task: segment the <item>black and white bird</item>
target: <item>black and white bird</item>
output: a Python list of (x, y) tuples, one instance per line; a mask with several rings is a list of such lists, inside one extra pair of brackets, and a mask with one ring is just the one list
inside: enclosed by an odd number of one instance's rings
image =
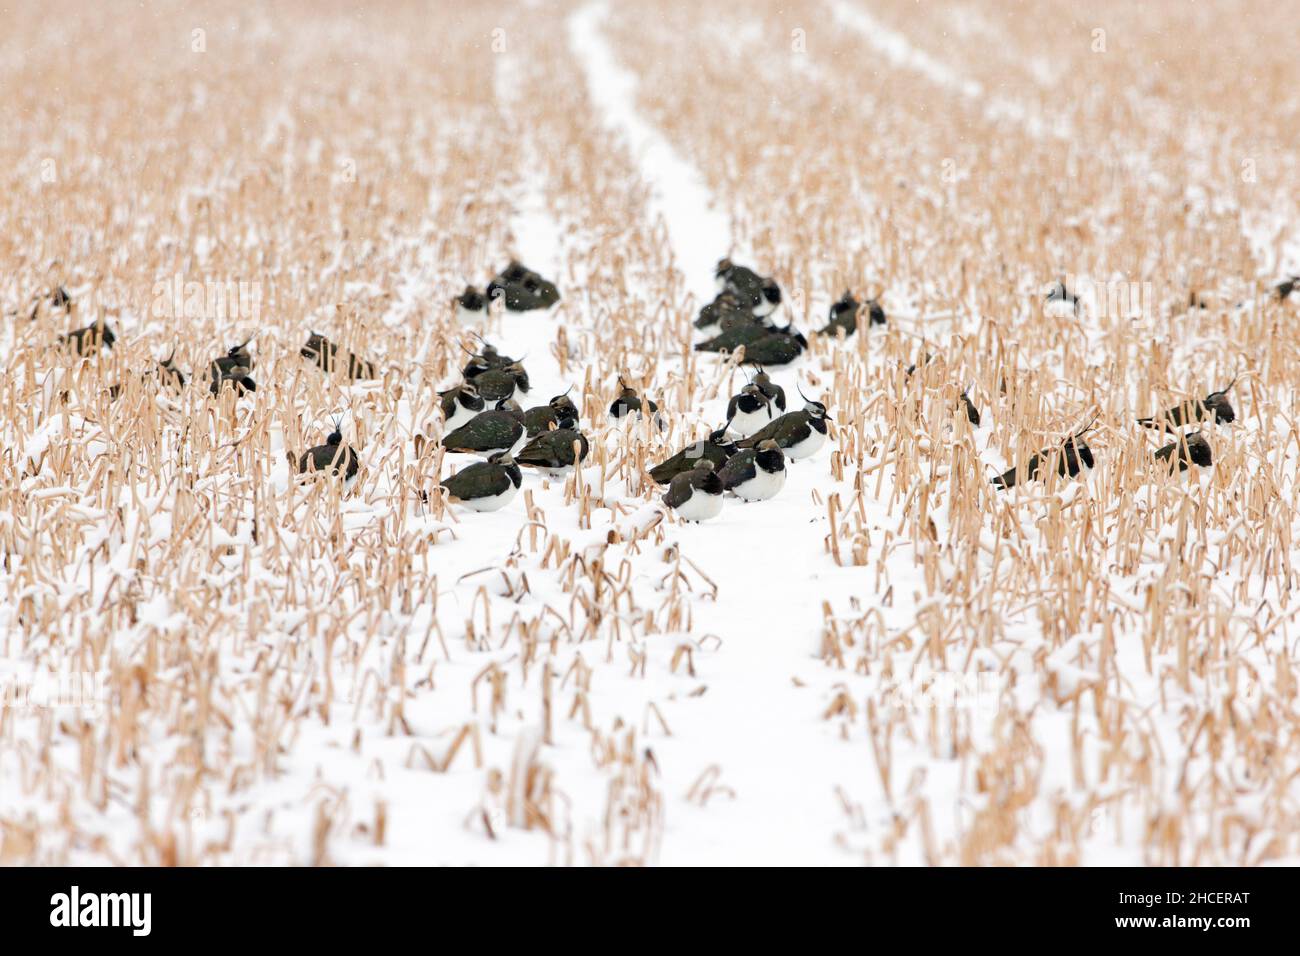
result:
[(442, 444), (447, 451), (479, 455), (486, 458), (498, 453), (506, 452), (515, 455), (523, 447), (527, 437), (518, 406), (508, 400), (501, 400), (494, 408), (479, 413), (462, 426), (444, 434)]
[(1275, 296), (1278, 300), (1285, 301), (1289, 299), (1294, 295), (1300, 298), (1300, 276), (1290, 276), (1275, 286), (1273, 291)]
[(474, 285), (467, 285), (464, 291), (453, 299), (455, 309), (458, 322), (462, 325), (475, 325), (481, 323), (488, 315), (488, 299)]
[[(578, 430), (574, 419), (566, 418), (560, 422), (559, 427), (539, 434), (530, 440), (515, 457), (520, 464), (536, 468), (550, 474), (561, 474), (586, 458), (590, 448), (588, 439)], [(578, 451), (575, 463), (575, 447)]]
[(730, 325), (713, 336), (694, 345), (694, 350), (700, 352), (732, 352), (743, 346), (747, 348), (755, 342), (773, 335), (775, 331), (757, 320), (750, 320), (745, 322)]
[(469, 379), (481, 395), (490, 403), (508, 400), (523, 404), (530, 389), (529, 377), (519, 361), (510, 364), (480, 372)]
[(566, 393), (553, 397), (547, 404), (530, 408), (521, 413), (529, 439), (554, 427), (559, 427), (561, 421), (568, 419), (575, 423), (580, 419), (579, 409)]
[(727, 428), (725, 426), (714, 431), (705, 439), (692, 443), (668, 459), (648, 470), (650, 477), (660, 485), (669, 484), (673, 478), (682, 473), (696, 468), (704, 459), (709, 461), (719, 470), (725, 462), (738, 451), (734, 442), (727, 435)]
[(61, 336), (59, 340), (61, 345), (72, 345), (75, 353), (80, 356), (89, 356), (99, 351), (101, 347), (112, 349), (117, 337), (103, 320), (86, 327), (74, 330)]
[(729, 292), (738, 300), (739, 304), (753, 315), (760, 318), (771, 316), (781, 304), (782, 297), (779, 285), (772, 278), (761, 276), (748, 267), (737, 265), (725, 258), (720, 260), (715, 270), (715, 277), (719, 292)]
[(767, 335), (745, 345), (743, 364), (779, 367), (794, 362), (808, 346), (806, 336), (794, 329), (792, 324), (784, 328), (770, 331)]
[(160, 380), (166, 386), (177, 389), (183, 389), (186, 383), (186, 378), (183, 372), (174, 365), (175, 347), (172, 352), (165, 360), (160, 361), (158, 372)]
[(1079, 297), (1069, 291), (1063, 280), (1058, 280), (1049, 287), (1046, 297), (1045, 311), (1049, 315), (1060, 317), (1072, 317), (1078, 314)]
[(490, 456), (487, 461), (474, 463), (464, 468), (441, 482), (440, 486), (447, 491), (449, 500), (463, 504), (474, 510), (484, 512), (496, 511), (508, 504), (514, 499), (522, 483), (522, 473), (517, 463), (508, 453), (502, 452)]
[(780, 414), (775, 411), (772, 402), (757, 385), (751, 383), (744, 386), (739, 393), (730, 399), (727, 409), (727, 419), (732, 430), (743, 438), (751, 435), (771, 422)]
[(475, 416), (486, 409), (486, 402), (475, 387), (472, 382), (465, 382), (446, 391), (439, 393), (441, 410), (444, 423), (443, 433), (446, 434), (466, 424)]
[(376, 377), (374, 364), (357, 356), (351, 352), (330, 341), (323, 335), (311, 332), (306, 343), (300, 350), (300, 355), (327, 373), (331, 373), (336, 369), (342, 370), (348, 379), (370, 379)]
[(1186, 471), (1191, 464), (1204, 468), (1211, 467), (1213, 462), (1211, 447), (1208, 442), (1200, 432), (1180, 436), (1178, 440), (1161, 447), (1153, 454), (1156, 460), (1163, 463), (1172, 473), (1175, 468), (1180, 472)]
[[(1062, 477), (1076, 477), (1085, 470), (1090, 470), (1095, 467), (1094, 457), (1088, 445), (1083, 441), (1082, 436), (1090, 426), (1070, 436), (1057, 448), (1044, 450), (1032, 455), (1025, 464), (1022, 474), (1025, 481), (1035, 481), (1046, 477), (1052, 471), (1054, 462), (1056, 473)], [(1002, 490), (1014, 487), (1018, 484), (1018, 468), (1014, 467), (991, 480), (993, 485)]]
[(783, 388), (775, 383), (763, 368), (759, 366), (757, 372), (751, 381), (771, 402), (775, 410), (779, 415), (785, 413), (787, 406), (785, 392)]
[(623, 423), (629, 420), (641, 420), (644, 414), (648, 411), (657, 427), (663, 429), (666, 424), (659, 412), (658, 406), (652, 399), (643, 399), (619, 377), (620, 393), (610, 407), (609, 414), (616, 422)]
[(978, 428), (981, 423), (981, 417), (980, 413), (969, 396), (968, 389), (962, 391), (959, 396), (959, 400), (962, 405), (968, 421), (973, 427)]
[(523, 365), (513, 358), (500, 353), (496, 347), (480, 338), (482, 348), (476, 353), (471, 353), (471, 359), (463, 369), (462, 374), (465, 379), (472, 379), (478, 375), (491, 370), (498, 369), (517, 364)]
[(724, 326), (729, 327), (735, 324), (745, 321), (753, 322), (754, 316), (752, 312), (741, 305), (739, 300), (733, 293), (724, 291), (718, 293), (714, 300), (702, 307), (694, 323), (696, 328), (703, 331), (720, 331)]
[(786, 477), (786, 464), (785, 455), (774, 440), (768, 439), (761, 442), (757, 447), (741, 450), (724, 464), (718, 474), (724, 488), (746, 501), (760, 501), (772, 498), (783, 488)]
[(211, 378), (216, 379), (221, 377), (231, 370), (238, 367), (250, 371), (255, 368), (254, 358), (247, 347), (252, 340), (251, 337), (240, 344), (230, 347), (225, 355), (213, 360), (211, 364)]
[(214, 396), (219, 395), (224, 388), (231, 388), (237, 396), (241, 396), (247, 392), (255, 392), (257, 387), (248, 367), (238, 365), (233, 365), (218, 373), (213, 369), (214, 375), (210, 383), (210, 393)]
[(487, 287), (488, 299), (502, 299), (506, 308), (511, 311), (525, 311), (550, 308), (560, 300), (560, 294), (555, 284), (516, 261), (511, 261), (507, 268), (495, 277)]
[(1158, 428), (1177, 429), (1189, 424), (1212, 420), (1216, 424), (1229, 424), (1235, 421), (1235, 411), (1227, 397), (1227, 392), (1234, 386), (1237, 379), (1233, 379), (1224, 389), (1210, 393), (1204, 400), (1190, 400), (1167, 410), (1163, 414), (1139, 419), (1137, 423), (1148, 428)]
[(865, 305), (867, 311), (867, 317), (869, 325), (885, 325), (887, 321), (883, 307), (874, 299), (868, 299), (865, 303), (861, 303), (855, 298), (850, 290), (846, 290), (840, 300), (830, 306), (827, 325), (820, 330), (820, 334), (833, 335), (842, 329), (846, 336), (854, 334), (857, 328), (857, 318)]
[[(345, 489), (350, 489), (355, 482), (359, 469), (358, 457), (351, 447), (343, 443), (340, 425), (336, 419), (334, 430), (328, 436), (324, 444), (313, 447), (301, 455), (296, 463), (299, 474), (314, 475), (328, 474), (333, 477), (343, 477)], [(292, 454), (287, 452), (291, 466), (294, 462)]]
[(662, 497), (663, 502), (685, 520), (700, 522), (717, 516), (722, 509), (724, 489), (721, 479), (715, 470), (713, 462), (702, 458), (697, 466), (674, 477)]
[(743, 449), (757, 447), (764, 441), (773, 440), (787, 454), (791, 461), (801, 460), (816, 454), (826, 442), (828, 435), (828, 422), (832, 421), (824, 403), (806, 399), (803, 409), (783, 415), (741, 441), (737, 442), (737, 446)]

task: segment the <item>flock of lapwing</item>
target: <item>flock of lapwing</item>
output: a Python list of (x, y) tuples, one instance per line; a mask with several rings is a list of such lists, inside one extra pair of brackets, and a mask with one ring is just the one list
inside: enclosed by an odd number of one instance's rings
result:
[[(774, 498), (785, 485), (787, 464), (814, 456), (827, 441), (830, 418), (826, 405), (801, 394), (803, 407), (788, 411), (786, 394), (765, 369), (794, 363), (809, 343), (793, 324), (775, 324), (783, 296), (777, 281), (724, 258), (715, 266), (716, 296), (700, 309), (694, 326), (707, 336), (694, 349), (728, 354), (754, 370), (747, 383), (727, 402), (724, 425), (648, 470), (649, 478), (665, 488), (661, 501), (685, 520), (702, 521), (719, 515), (727, 494), (747, 503)], [(443, 427), (439, 443), (448, 452), (480, 456), (483, 461), (464, 467), (440, 483), (448, 500), (479, 511), (492, 511), (509, 504), (523, 483), (522, 466), (550, 475), (561, 475), (588, 457), (592, 442), (579, 426), (579, 405), (566, 393), (527, 408), (530, 380), (522, 361), (508, 356), (477, 334), (479, 346), (462, 369), (460, 384), (439, 393)], [(1177, 437), (1154, 453), (1154, 460), (1178, 471), (1213, 465), (1213, 452), (1203, 433), (1181, 431), (1191, 425), (1234, 422), (1236, 414), (1227, 396), (1235, 381), (1225, 388), (1137, 422)], [(481, 291), (471, 285), (452, 302), (462, 324), (481, 324), (495, 300), (512, 313), (549, 309), (561, 299), (556, 284), (514, 260)], [(991, 480), (1001, 490), (1056, 474), (1073, 478), (1096, 463), (1084, 437), (1091, 424)], [(342, 440), (340, 421), (324, 442), (299, 455), (286, 453), (292, 468), (302, 475), (331, 475), (352, 483), (359, 470), (359, 454)], [(820, 335), (845, 336), (889, 322), (884, 309), (875, 299), (860, 301), (848, 289), (832, 306)], [(299, 354), (321, 370), (359, 380), (376, 377), (375, 364), (313, 332)], [(211, 393), (256, 391), (250, 339), (212, 360), (205, 379)], [(607, 412), (614, 424), (649, 418), (660, 429), (667, 427), (658, 405), (619, 378), (620, 391)], [(60, 342), (84, 357), (115, 344), (115, 333), (102, 321), (63, 335)], [(1080, 300), (1059, 281), (1047, 292), (1047, 307), (1077, 312)], [(173, 364), (174, 351), (154, 372), (168, 388), (186, 388), (186, 375)], [(60, 286), (46, 298), (51, 308), (71, 311), (71, 296)], [(959, 395), (968, 421), (978, 428), (981, 415), (965, 390)], [(1300, 278), (1293, 278), (1274, 289), (1280, 298), (1300, 289)]]

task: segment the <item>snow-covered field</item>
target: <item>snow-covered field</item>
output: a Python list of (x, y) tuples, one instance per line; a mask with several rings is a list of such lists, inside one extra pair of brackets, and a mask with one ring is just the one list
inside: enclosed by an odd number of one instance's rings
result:
[[(873, 0), (772, 0), (228, 6), (193, 2), (136, 7), (23, 0), (0, 29), (0, 345), (0, 864), (1271, 864), (1300, 862), (1300, 654), (1295, 623), (1300, 304), (1271, 290), (1300, 267), (1297, 62), (1261, 5), (1234, 2), (1020, 6)], [(664, 507), (646, 469), (721, 425), (748, 372), (728, 357), (691, 349), (722, 255), (775, 277), (808, 352), (772, 377), (830, 407), (832, 439), (767, 502), (728, 500), (716, 520), (686, 524)], [(525, 363), (534, 406), (570, 389), (593, 451), (577, 471), (550, 477), (525, 468), (522, 492), (503, 510), (481, 514), (438, 500), (437, 483), (475, 459), (442, 451), (438, 391), (457, 383), (477, 333)], [(1170, 476), (1152, 463), (1163, 436), (1135, 420), (1229, 385), (1236, 421), (1203, 426), (1215, 464)], [(514, 258), (558, 282), (559, 305), (460, 326), (451, 298)], [(1091, 423), (1092, 472), (998, 491), (988, 479)], [(336, 420), (362, 462), (356, 485), (294, 479), (286, 455), (322, 443)], [(209, 361), (251, 335), (256, 392), (211, 397), (202, 379)], [(372, 382), (326, 375), (298, 355), (313, 330), (377, 363)], [(849, 337), (815, 334), (844, 289), (880, 300), (890, 320)], [(659, 403), (667, 428), (609, 419), (621, 376)], [(57, 336), (104, 319), (117, 336), (113, 349), (75, 358)], [(172, 351), (191, 384), (173, 391), (151, 372)], [(1082, 296), (1076, 313), (1046, 305), (1055, 280)]]

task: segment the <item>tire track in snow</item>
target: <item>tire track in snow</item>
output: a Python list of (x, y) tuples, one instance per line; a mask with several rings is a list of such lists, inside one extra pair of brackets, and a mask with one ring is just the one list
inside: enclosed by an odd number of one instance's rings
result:
[[(705, 525), (678, 525), (673, 533), (682, 550), (717, 584), (719, 600), (694, 605), (692, 636), (717, 634), (722, 646), (696, 663), (708, 692), (689, 705), (690, 723), (676, 728), (682, 751), (660, 748), (665, 794), (670, 803), (659, 861), (666, 865), (834, 864), (848, 861), (833, 839), (841, 815), (834, 786), (866, 787), (867, 764), (845, 766), (844, 753), (821, 717), (824, 704), (814, 689), (822, 666), (816, 654), (822, 623), (820, 602), (802, 597), (841, 575), (821, 565), (823, 526), (808, 521), (812, 491), (826, 482), (824, 455), (792, 466), (783, 492), (772, 501), (748, 505), (730, 500), (721, 516)], [(597, 1), (581, 8), (568, 20), (570, 44), (586, 76), (590, 96), (608, 126), (628, 139), (642, 176), (654, 188), (650, 211), (664, 218), (676, 266), (686, 274), (688, 292), (711, 295), (713, 262), (731, 247), (732, 233), (728, 219), (713, 208), (713, 197), (700, 172), (680, 157), (663, 134), (636, 112), (637, 76), (619, 66), (600, 28), (609, 8)], [(734, 802), (720, 797), (701, 808), (681, 798), (712, 762), (720, 769), (720, 784), (735, 791)], [(835, 591), (851, 589), (841, 578)], [(784, 385), (795, 396), (792, 379)]]
[(581, 65), (590, 97), (608, 127), (626, 140), (644, 180), (652, 189), (650, 208), (662, 218), (667, 229), (675, 266), (684, 276), (687, 290), (699, 298), (712, 296), (714, 262), (731, 250), (731, 227), (728, 217), (715, 207), (712, 195), (699, 171), (677, 153), (663, 134), (639, 115), (636, 101), (637, 77), (619, 64), (600, 28), (609, 12), (608, 4), (600, 0), (581, 7), (572, 14), (567, 23), (570, 46)]
[(859, 34), (895, 65), (920, 73), (937, 86), (983, 104), (983, 115), (990, 122), (1011, 121), (1022, 127), (1031, 137), (1038, 139), (1050, 137), (1064, 140), (1072, 138), (1071, 126), (1062, 119), (1046, 122), (1022, 102), (987, 93), (980, 83), (961, 74), (913, 45), (904, 35), (883, 24), (862, 7), (847, 0), (830, 0), (831, 12), (839, 23)]
[(513, 135), (519, 139), (519, 158), (510, 225), (510, 232), (514, 240), (514, 253), (526, 265), (553, 279), (564, 273), (563, 232), (548, 208), (535, 135), (530, 126), (520, 115), (520, 105), (523, 98), (522, 66), (517, 58), (523, 54), (511, 49), (495, 55), (494, 94), (501, 113)]

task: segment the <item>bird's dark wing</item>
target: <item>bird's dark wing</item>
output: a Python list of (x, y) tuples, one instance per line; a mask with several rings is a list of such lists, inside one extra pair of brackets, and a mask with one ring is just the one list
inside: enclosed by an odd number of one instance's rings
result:
[(512, 487), (512, 483), (504, 468), (497, 464), (488, 462), (478, 462), (465, 468), (441, 482), (441, 487), (445, 488), (451, 495), (464, 500), (495, 496), (506, 492)]
[(688, 471), (676, 475), (671, 481), (667, 490), (664, 494), (662, 499), (669, 507), (677, 509), (690, 500), (694, 493), (692, 482), (693, 472)]
[(463, 450), (482, 451), (497, 448), (507, 448), (513, 446), (523, 432), (523, 425), (508, 414), (494, 410), (477, 416), (445, 437), (443, 443), (448, 450), (457, 451)]
[(747, 450), (739, 453), (727, 461), (718, 474), (724, 488), (729, 489), (753, 479), (756, 475), (755, 457), (757, 453), (753, 450)]

